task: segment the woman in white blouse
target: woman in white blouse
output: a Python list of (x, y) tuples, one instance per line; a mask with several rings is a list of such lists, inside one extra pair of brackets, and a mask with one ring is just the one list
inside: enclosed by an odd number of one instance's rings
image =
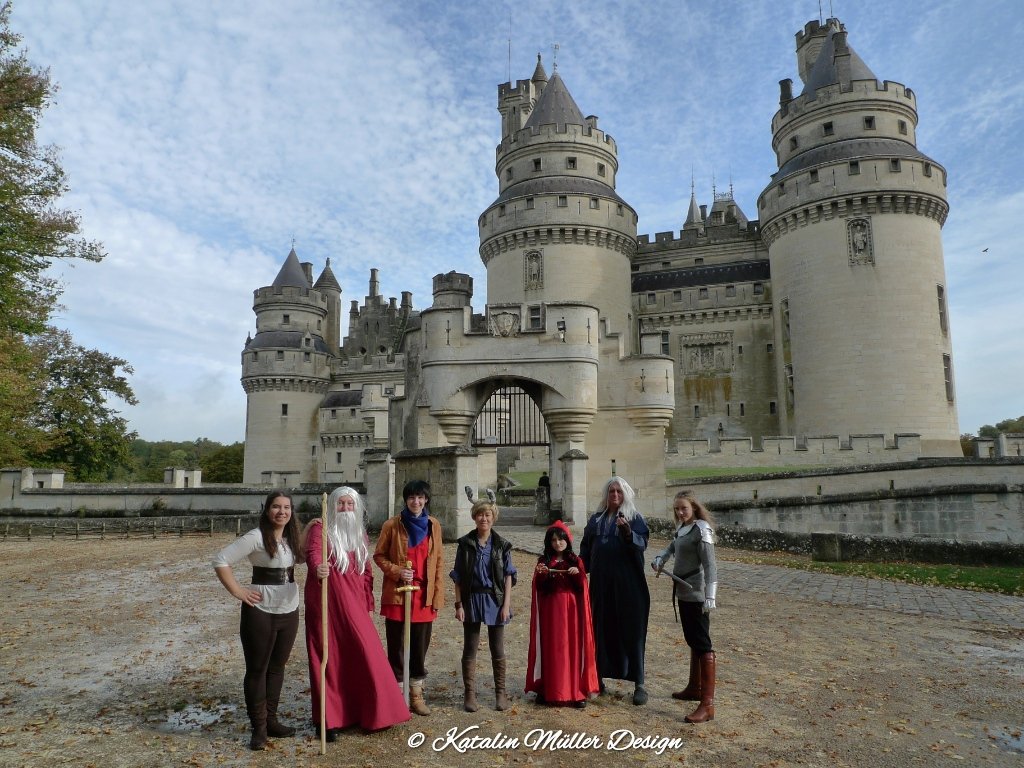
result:
[[(299, 528), (294, 516), (291, 496), (282, 491), (273, 491), (266, 497), (258, 528), (251, 530), (220, 551), (213, 561), (216, 574), (229, 593), (241, 602), (240, 637), (246, 664), (244, 683), (245, 701), (252, 728), (250, 749), (265, 750), (268, 736), (281, 737), (294, 735), (295, 729), (279, 723), (277, 713), (285, 668), (298, 630), (299, 591), (294, 579), (294, 566), (303, 560)], [(234, 575), (230, 565), (247, 557), (252, 565), (253, 574), (250, 586), (242, 586)]]

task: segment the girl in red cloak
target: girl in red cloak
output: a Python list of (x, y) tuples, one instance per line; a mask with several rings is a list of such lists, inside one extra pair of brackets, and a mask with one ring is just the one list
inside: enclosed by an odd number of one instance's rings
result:
[(564, 523), (557, 521), (547, 529), (544, 542), (544, 554), (539, 557), (533, 578), (530, 638), (526, 690), (536, 692), (537, 702), (562, 705), (569, 704), (582, 708), (590, 694), (599, 691), (588, 584), (583, 563), (573, 551), (571, 533)]

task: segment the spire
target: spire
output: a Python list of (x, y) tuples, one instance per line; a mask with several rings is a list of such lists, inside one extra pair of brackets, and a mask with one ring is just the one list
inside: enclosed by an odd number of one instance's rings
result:
[(531, 79), (533, 83), (547, 83), (548, 78), (541, 61), (541, 54), (537, 53), (537, 64), (533, 75)]
[(286, 286), (298, 287), (308, 289), (311, 287), (295, 251), (293, 246), (284, 263), (272, 284), (275, 288)]
[(691, 177), (691, 196), (687, 216), (683, 228), (684, 230), (691, 229), (700, 228), (703, 223), (695, 194), (694, 180)]
[(329, 288), (340, 292), (341, 288), (330, 266), (330, 257), (326, 261), (326, 265), (313, 287), (317, 289)]
[(524, 128), (534, 128), (547, 124), (564, 125), (569, 124), (582, 126), (586, 124), (582, 113), (565, 86), (560, 75), (555, 71), (541, 94)]
[(813, 97), (816, 90), (836, 83), (846, 84), (854, 80), (878, 80), (875, 75), (848, 43), (846, 29), (835, 19), (829, 19), (827, 37), (807, 78), (805, 86), (801, 94)]

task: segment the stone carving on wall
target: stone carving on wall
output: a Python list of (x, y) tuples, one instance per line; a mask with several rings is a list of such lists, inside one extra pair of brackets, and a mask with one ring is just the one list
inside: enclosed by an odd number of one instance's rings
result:
[(710, 332), (706, 333), (683, 335), (680, 339), (682, 352), (681, 359), (682, 372), (687, 375), (703, 375), (731, 372), (733, 365), (733, 343), (732, 332)]
[(848, 221), (849, 264), (854, 265), (873, 264), (873, 246), (871, 232), (870, 220), (866, 218), (858, 218)]
[(524, 286), (526, 290), (539, 289), (543, 287), (543, 253), (539, 250), (532, 250), (524, 253)]
[(489, 331), (492, 336), (499, 337), (514, 337), (519, 335), (521, 327), (521, 320), (519, 314), (506, 311), (491, 313), (488, 318), (489, 327)]

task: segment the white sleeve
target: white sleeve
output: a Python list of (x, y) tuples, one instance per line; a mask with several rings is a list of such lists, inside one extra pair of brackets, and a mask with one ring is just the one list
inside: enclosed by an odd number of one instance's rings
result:
[(262, 535), (259, 529), (254, 529), (239, 537), (233, 542), (218, 552), (212, 562), (214, 568), (229, 566), (245, 558), (254, 551), (260, 548)]

